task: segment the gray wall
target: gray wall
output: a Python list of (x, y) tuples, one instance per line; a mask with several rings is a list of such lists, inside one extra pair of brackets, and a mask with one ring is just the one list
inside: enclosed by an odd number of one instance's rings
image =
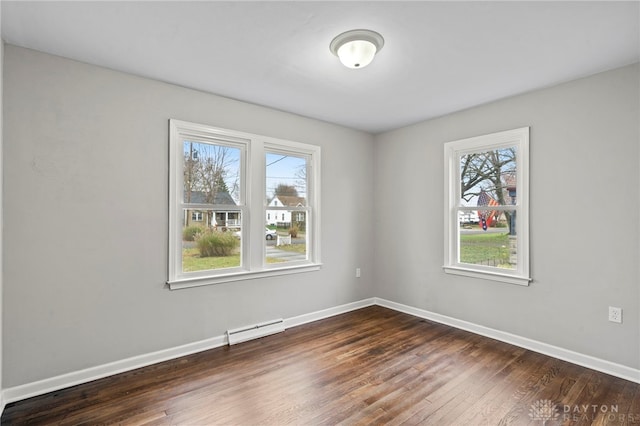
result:
[[(640, 368), (639, 219), (640, 181), (638, 66), (628, 67), (479, 107), (376, 136), (289, 114), (63, 59), (13, 46), (6, 46), (4, 69), (4, 262), (3, 384), (6, 388), (220, 335), (227, 329), (276, 316), (289, 317), (375, 296), (502, 330), (636, 368)], [(165, 290), (167, 251), (168, 118), (174, 118), (322, 145), (322, 270), (318, 272), (175, 291)], [(523, 126), (531, 126), (531, 227), (533, 284), (523, 287), (443, 274), (443, 142)], [(625, 322), (621, 325), (607, 322), (607, 305), (623, 307)], [(355, 279), (354, 267), (362, 267), (363, 277)]]
[[(278, 317), (290, 317), (372, 297), (372, 221), (373, 137), (368, 134), (273, 110), (67, 60), (12, 46), (6, 46), (4, 67), (5, 167), (5, 260), (4, 387), (10, 387), (130, 357), (222, 335), (226, 329)], [(163, 288), (167, 278), (168, 178), (168, 119), (179, 119), (319, 145), (322, 149), (322, 271), (173, 291)], [(362, 278), (355, 279), (355, 267), (362, 267)]]
[[(640, 368), (639, 220), (639, 68), (635, 65), (470, 109), (377, 136), (375, 154), (376, 229), (375, 250), (376, 296), (547, 343), (635, 368)], [(530, 125), (531, 262), (533, 282), (527, 287), (450, 275), (443, 273), (443, 143), (449, 141)], [(623, 307), (624, 324), (615, 324), (607, 321), (608, 305)], [(390, 223), (404, 223), (402, 234)]]

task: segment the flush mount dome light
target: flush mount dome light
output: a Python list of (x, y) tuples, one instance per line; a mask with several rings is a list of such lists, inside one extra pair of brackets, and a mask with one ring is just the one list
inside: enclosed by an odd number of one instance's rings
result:
[(360, 29), (345, 32), (335, 37), (330, 44), (330, 49), (333, 54), (337, 56), (346, 67), (354, 69), (366, 67), (372, 61), (376, 53), (381, 50), (384, 44), (384, 38), (378, 33), (370, 30)]

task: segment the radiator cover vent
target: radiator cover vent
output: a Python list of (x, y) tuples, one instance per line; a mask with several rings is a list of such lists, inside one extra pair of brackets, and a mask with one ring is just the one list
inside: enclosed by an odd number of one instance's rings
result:
[(228, 344), (232, 345), (243, 342), (274, 334), (285, 331), (284, 319), (277, 319), (253, 325), (234, 329), (227, 330)]

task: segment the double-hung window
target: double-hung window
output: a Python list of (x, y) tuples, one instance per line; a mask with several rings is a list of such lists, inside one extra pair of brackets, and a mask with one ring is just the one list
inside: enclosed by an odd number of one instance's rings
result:
[(445, 272), (455, 274), (525, 285), (530, 282), (529, 269), (529, 199), (528, 186), (529, 127), (517, 129), (445, 143), (444, 149), (445, 171)]
[(316, 146), (170, 119), (169, 262), (169, 286), (173, 289), (319, 269), (319, 212), (320, 148)]

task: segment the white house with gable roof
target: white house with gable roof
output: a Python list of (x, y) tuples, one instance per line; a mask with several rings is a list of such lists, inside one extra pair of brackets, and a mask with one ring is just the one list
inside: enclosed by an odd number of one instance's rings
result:
[(306, 215), (304, 211), (300, 211), (285, 209), (288, 207), (304, 207), (306, 202), (305, 197), (279, 195), (273, 198), (269, 203), (266, 212), (266, 225), (275, 225), (279, 227), (288, 227), (297, 224), (299, 228), (304, 229), (306, 220)]

